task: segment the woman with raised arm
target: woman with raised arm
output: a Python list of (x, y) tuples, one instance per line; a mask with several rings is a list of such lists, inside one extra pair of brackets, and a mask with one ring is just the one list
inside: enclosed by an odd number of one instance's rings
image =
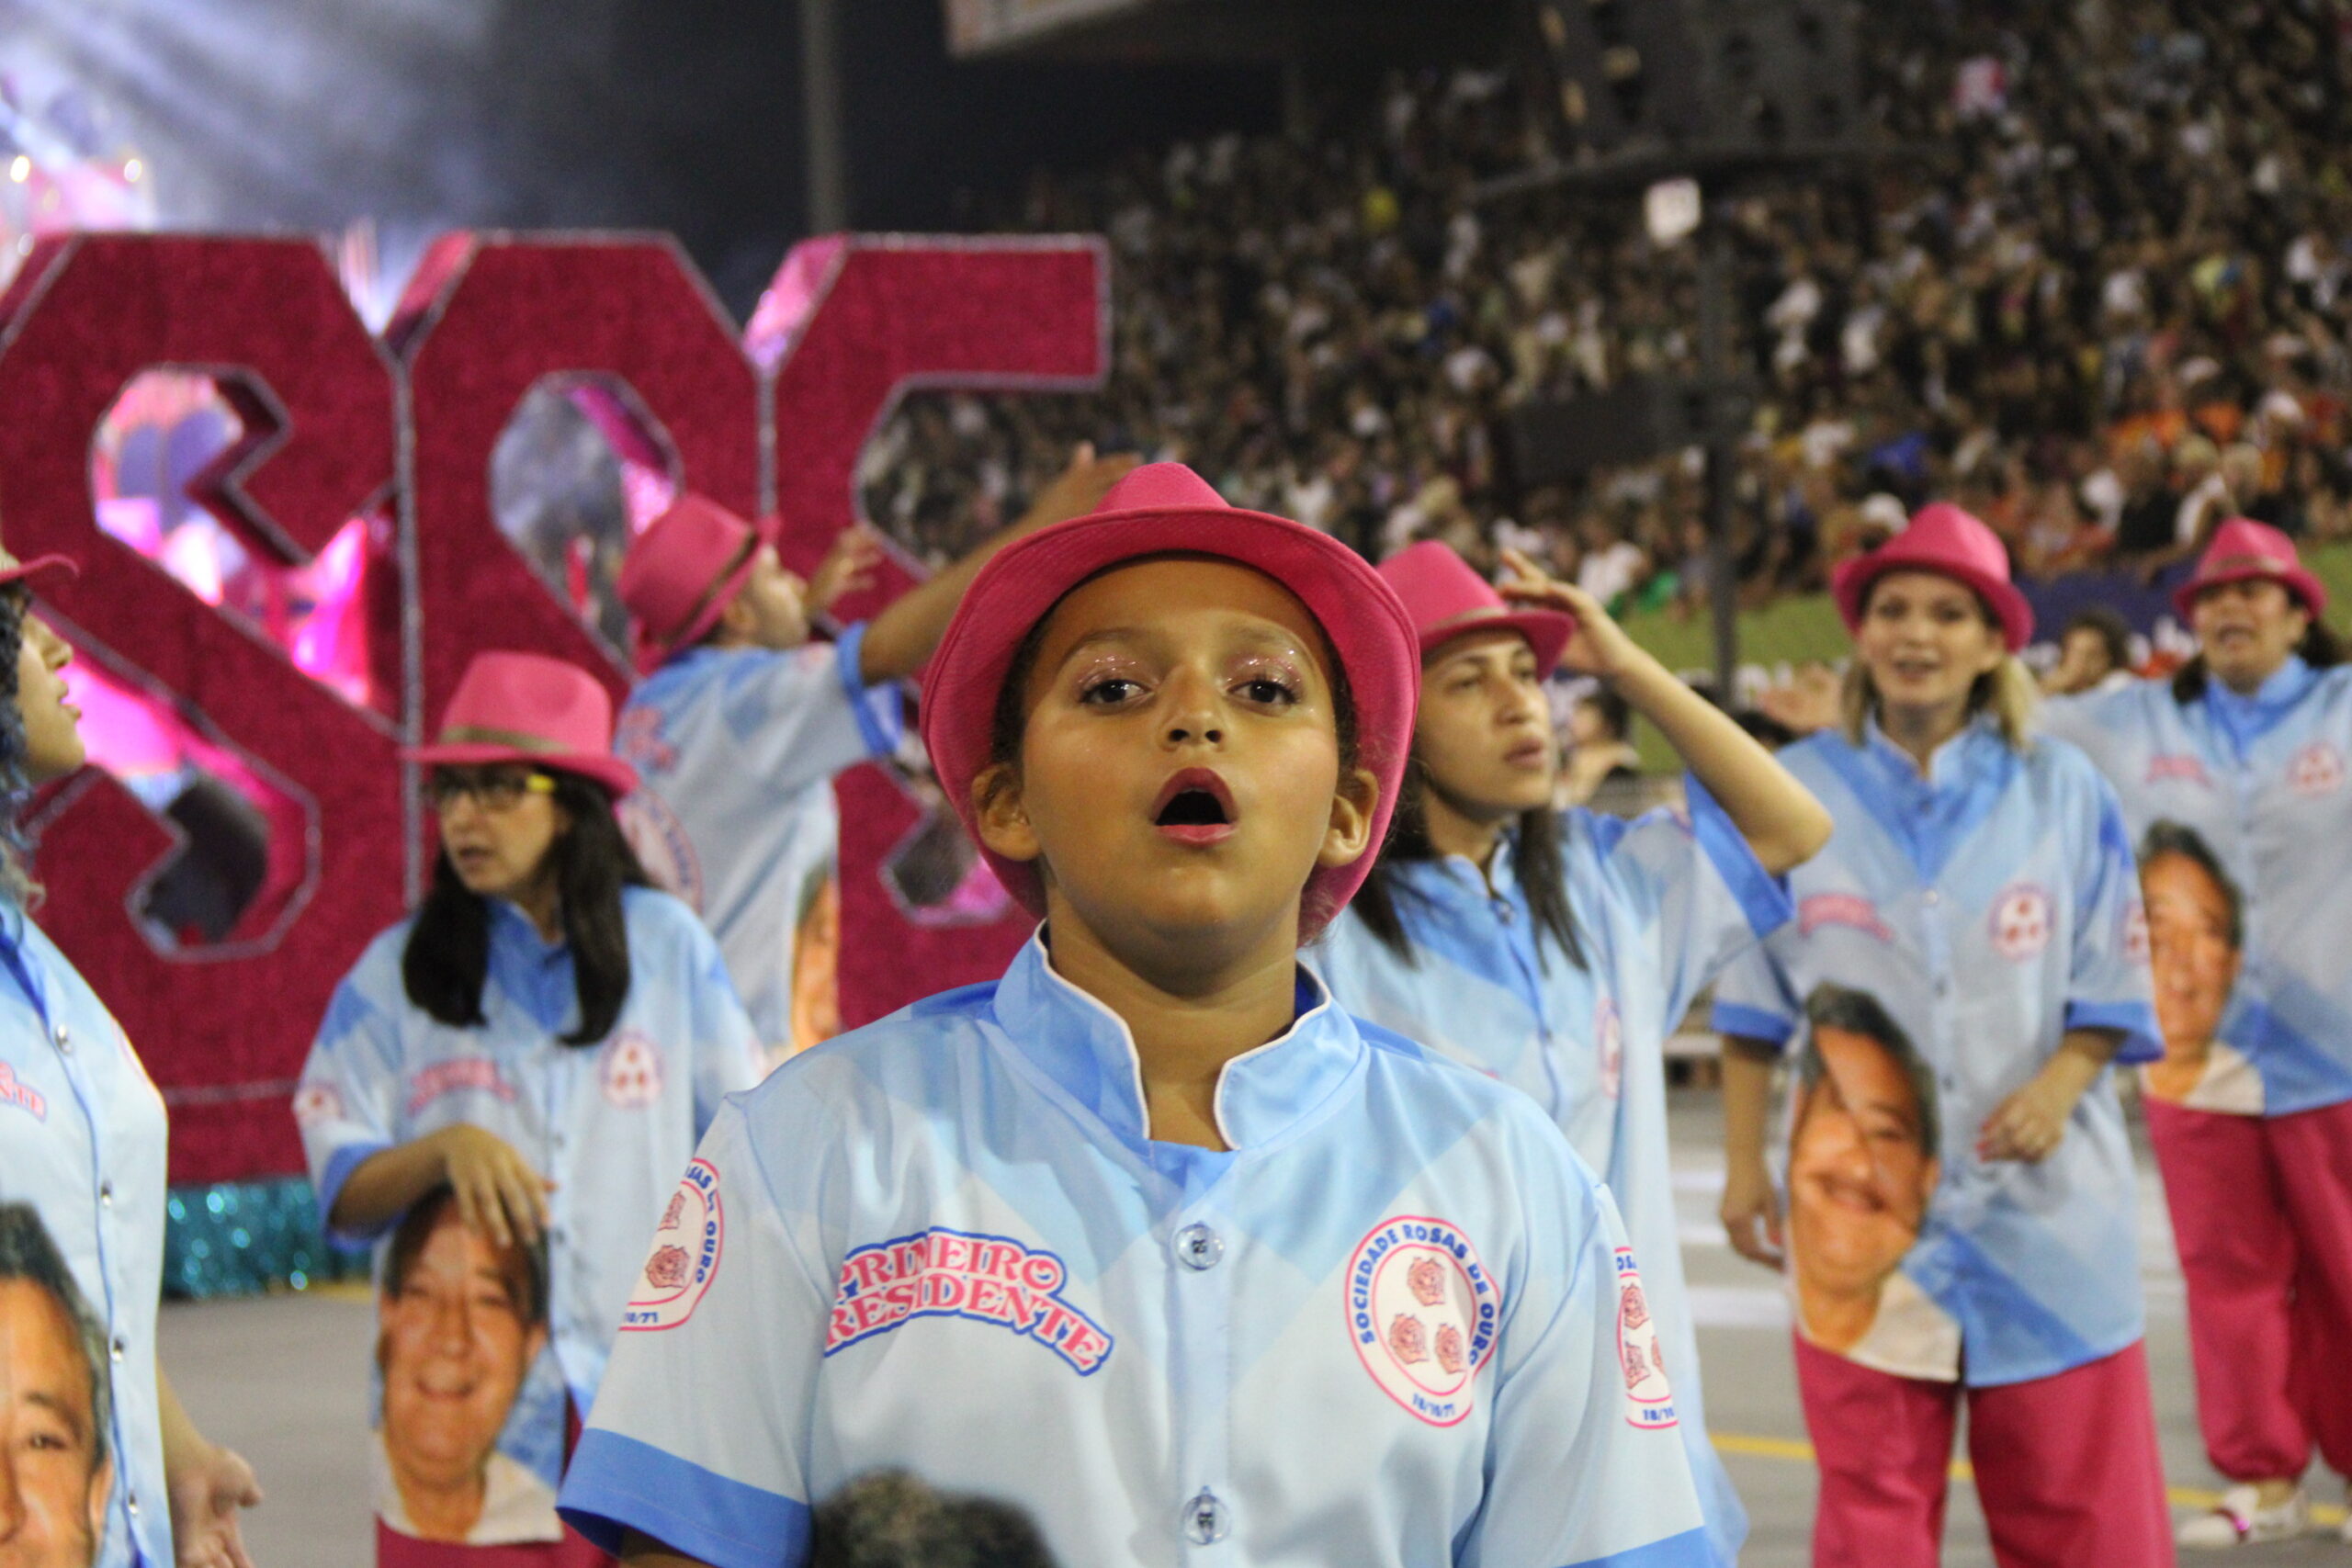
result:
[[(1511, 554), (1512, 575), (1499, 594), (1445, 545), (1414, 545), (1379, 569), (1415, 619), (1424, 685), (1396, 826), (1363, 888), (1311, 954), (1342, 1006), (1521, 1089), (1540, 1104), (1611, 1189), (1625, 1218), (1671, 1370), (1672, 1403), (1654, 1416), (1677, 1424), (1694, 1472), (1718, 1562), (1736, 1562), (1747, 1523), (1737, 1496), (1705, 1433), (1695, 1331), (1683, 1284), (1666, 1123), (1664, 1043), (1722, 964), (1789, 919), (1782, 876), (1829, 836), (1826, 812), (1736, 724), (1634, 644), (1590, 596)], [(1655, 810), (1634, 821), (1553, 807), (1561, 764), (1544, 681), (1562, 661), (1596, 677), (1658, 728), (1691, 768), (1687, 811)]]

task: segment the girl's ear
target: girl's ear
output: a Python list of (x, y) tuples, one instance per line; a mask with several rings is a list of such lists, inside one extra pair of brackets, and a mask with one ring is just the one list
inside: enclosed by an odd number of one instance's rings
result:
[(982, 769), (974, 778), (970, 786), (979, 838), (986, 849), (1011, 861), (1024, 863), (1039, 859), (1043, 850), (1027, 816), (1017, 767), (1008, 762), (998, 762)]
[(1351, 864), (1374, 847), (1371, 842), (1372, 827), (1380, 795), (1378, 779), (1369, 769), (1358, 768), (1341, 774), (1335, 788), (1326, 835), (1317, 858), (1317, 867), (1331, 868)]

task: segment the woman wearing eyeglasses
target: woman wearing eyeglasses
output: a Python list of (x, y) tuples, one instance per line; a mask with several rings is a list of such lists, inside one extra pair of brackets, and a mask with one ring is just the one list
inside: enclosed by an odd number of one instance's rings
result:
[(481, 655), (459, 683), (436, 741), (410, 754), (427, 765), (440, 844), (429, 892), (413, 916), (379, 936), (334, 996), (294, 1102), (330, 1234), (379, 1247), (378, 1563), (383, 1568), (590, 1564), (607, 1561), (559, 1523), (553, 1498), (578, 1412), (587, 1409), (676, 1181), (725, 1094), (758, 1080), (757, 1043), (713, 941), (682, 903), (650, 887), (612, 813), (635, 773), (610, 754), (611, 703), (586, 671), (533, 654)]

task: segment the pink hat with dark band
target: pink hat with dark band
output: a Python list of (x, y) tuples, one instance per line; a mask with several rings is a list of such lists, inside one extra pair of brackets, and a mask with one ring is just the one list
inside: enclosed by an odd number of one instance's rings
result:
[(2328, 595), (2321, 581), (2302, 566), (2293, 542), (2281, 530), (2242, 516), (2222, 522), (2190, 578), (2175, 590), (2172, 602), (2184, 623), (2190, 619), (2195, 600), (2207, 590), (2231, 582), (2253, 580), (2275, 581), (2301, 600), (2304, 608), (2314, 617), (2324, 611)]
[(51, 554), (19, 562), (7, 559), (4, 547), (0, 548), (0, 586), (37, 577), (61, 574), (68, 580), (78, 576), (78, 565), (72, 558), (60, 554)]
[(634, 658), (641, 673), (650, 673), (676, 652), (701, 640), (749, 580), (759, 544), (774, 541), (774, 521), (747, 522), (707, 497), (685, 491), (629, 546), (617, 578), (616, 591), (635, 623)]
[(432, 744), (403, 750), (404, 760), (428, 764), (470, 766), (514, 763), (583, 775), (621, 796), (636, 789), (639, 780), (632, 766), (611, 754), (613, 711), (605, 686), (587, 671), (560, 660), (522, 651), (492, 651), (478, 655), (469, 665), (444, 714), (439, 736)]
[[(1344, 906), (1368, 874), (1393, 812), (1411, 744), (1420, 662), (1415, 626), (1394, 591), (1354, 552), (1329, 536), (1289, 520), (1230, 506), (1205, 481), (1179, 463), (1140, 466), (1112, 488), (1093, 513), (1030, 534), (1000, 551), (971, 583), (930, 663), (921, 703), (921, 727), (939, 780), (969, 836), (981, 844), (970, 784), (991, 760), (995, 712), (1017, 649), (1067, 593), (1103, 570), (1148, 558), (1180, 553), (1216, 558), (1260, 571), (1297, 596), (1326, 634), (1352, 692), (1361, 763), (1378, 778), (1379, 795), (1368, 851), (1351, 865), (1318, 869), (1309, 879), (1300, 932), (1304, 941)], [(1004, 886), (1033, 914), (1046, 910), (1042, 884), (1035, 866), (1000, 857), (982, 845), (982, 852)]]
[(1433, 540), (1413, 545), (1380, 565), (1377, 572), (1395, 590), (1417, 626), (1419, 653), (1424, 660), (1450, 639), (1475, 631), (1507, 629), (1520, 633), (1534, 649), (1539, 675), (1549, 675), (1577, 626), (1573, 616), (1554, 610), (1510, 606), (1499, 592), (1445, 544)]
[(1849, 633), (1858, 631), (1870, 586), (1887, 573), (1905, 570), (1930, 572), (1960, 581), (1984, 600), (2001, 626), (2008, 652), (2019, 652), (2030, 642), (2033, 613), (2023, 594), (2011, 583), (2007, 552), (1997, 536), (1980, 520), (1951, 502), (1935, 502), (1918, 511), (1905, 530), (1875, 549), (1840, 563), (1833, 573), (1831, 590)]

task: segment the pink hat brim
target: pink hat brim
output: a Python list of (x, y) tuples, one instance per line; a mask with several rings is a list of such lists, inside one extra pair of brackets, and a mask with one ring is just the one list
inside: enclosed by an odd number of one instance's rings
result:
[(2193, 576), (2175, 590), (2171, 601), (2184, 626), (2191, 621), (2194, 603), (2205, 591), (2233, 582), (2254, 580), (2275, 581), (2300, 598), (2308, 613), (2315, 617), (2324, 613), (2329, 599), (2324, 584), (2313, 574), (2300, 566), (2288, 569), (2276, 569), (2252, 564), (2226, 569), (2206, 576)]
[(425, 765), (478, 766), (514, 762), (542, 770), (567, 772), (584, 776), (606, 787), (617, 798), (632, 793), (639, 784), (633, 766), (613, 755), (572, 752), (538, 752), (492, 742), (455, 742), (431, 744), (401, 750), (401, 760)]
[(42, 577), (62, 576), (69, 580), (78, 577), (78, 563), (72, 558), (60, 554), (48, 554), (21, 562), (0, 571), (0, 585)]
[(2030, 644), (2035, 620), (2030, 603), (2012, 582), (1963, 565), (1930, 559), (1891, 557), (1883, 549), (1842, 561), (1833, 571), (1832, 592), (1842, 620), (1849, 634), (1859, 632), (1862, 605), (1871, 585), (1883, 576), (1900, 571), (1915, 571), (1945, 577), (1967, 586), (1987, 604), (2002, 628), (2006, 649), (2012, 654), (2020, 652)]
[(1513, 630), (1525, 638), (1535, 655), (1539, 677), (1548, 677), (1557, 666), (1566, 648), (1577, 631), (1577, 619), (1565, 613), (1536, 608), (1466, 614), (1422, 629), (1419, 633), (1419, 652), (1424, 664), (1442, 645), (1467, 635), (1497, 629)]
[(1355, 553), (1332, 537), (1278, 516), (1223, 506), (1173, 505), (1093, 513), (1040, 529), (999, 551), (972, 582), (930, 662), (921, 702), (921, 728), (938, 778), (963, 826), (1003, 886), (1031, 914), (1045, 914), (1044, 888), (1035, 866), (999, 856), (981, 840), (970, 784), (990, 760), (996, 708), (1016, 649), (1069, 592), (1103, 570), (1155, 556), (1190, 553), (1226, 560), (1260, 571), (1295, 595), (1322, 627), (1348, 680), (1355, 709), (1359, 763), (1375, 774), (1379, 791), (1368, 848), (1351, 865), (1317, 869), (1306, 884), (1299, 939), (1306, 942), (1345, 906), (1368, 874), (1386, 834), (1408, 759), (1419, 693), (1419, 640), (1410, 618), (1394, 591)]

